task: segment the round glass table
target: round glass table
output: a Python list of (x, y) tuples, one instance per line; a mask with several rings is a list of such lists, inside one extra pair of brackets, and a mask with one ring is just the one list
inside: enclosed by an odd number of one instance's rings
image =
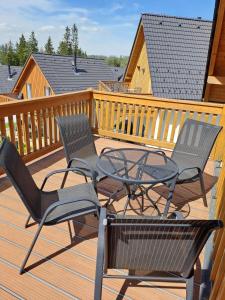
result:
[[(124, 209), (124, 214), (126, 212), (129, 202), (139, 196), (145, 194), (160, 214), (158, 207), (153, 200), (149, 197), (148, 192), (151, 188), (157, 184), (162, 183), (167, 185), (169, 189), (169, 192), (164, 211), (162, 216), (167, 216), (175, 185), (178, 174), (178, 168), (175, 162), (162, 151), (152, 151), (147, 149), (129, 148), (123, 148), (121, 149), (112, 149), (103, 151), (100, 155), (97, 161), (97, 167), (101, 172), (107, 176), (123, 182), (127, 190), (128, 197)], [(142, 202), (142, 211), (143, 209), (143, 200)]]

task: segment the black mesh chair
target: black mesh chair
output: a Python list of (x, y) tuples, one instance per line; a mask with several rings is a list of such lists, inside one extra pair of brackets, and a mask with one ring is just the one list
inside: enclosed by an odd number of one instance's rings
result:
[(85, 183), (63, 189), (54, 190), (49, 192), (43, 191), (45, 184), (49, 177), (57, 173), (67, 172), (71, 171), (81, 173), (81, 171), (74, 168), (64, 169), (51, 172), (46, 176), (40, 189), (36, 185), (33, 179), (14, 145), (6, 139), (4, 139), (0, 147), (0, 165), (5, 171), (8, 177), (15, 188), (28, 211), (30, 215), (39, 225), (37, 232), (20, 269), (20, 274), (24, 272), (24, 268), (29, 257), (40, 233), (43, 225), (54, 225), (61, 222), (72, 219), (77, 216), (95, 213), (98, 215), (100, 205), (96, 195), (96, 193), (92, 183)]
[(184, 124), (181, 130), (171, 157), (177, 164), (179, 169), (179, 175), (176, 182), (177, 184), (184, 183), (192, 182), (198, 180), (200, 181), (201, 188), (204, 205), (207, 206), (206, 192), (205, 189), (203, 177), (203, 172), (216, 139), (222, 127), (195, 120), (187, 119)]
[[(206, 192), (203, 177), (203, 173), (210, 154), (217, 137), (220, 132), (222, 127), (191, 119), (187, 119), (184, 124), (180, 132), (176, 143), (173, 151), (171, 157), (176, 163), (178, 167), (179, 171), (178, 176), (176, 180), (176, 184), (189, 183), (199, 180), (201, 188), (202, 195), (204, 206), (208, 207), (207, 206)], [(170, 205), (167, 201), (164, 212), (164, 216), (167, 216), (169, 209)], [(151, 173), (154, 171), (154, 168), (148, 171)], [(162, 150), (157, 151), (164, 153), (166, 160), (166, 155)], [(170, 183), (166, 183), (169, 187), (170, 187)], [(148, 172), (147, 168), (145, 172)]]
[[(102, 282), (103, 278), (122, 279), (141, 281), (172, 282), (185, 282), (187, 286), (186, 300), (193, 300), (194, 282), (194, 265), (199, 255), (212, 231), (222, 227), (222, 222), (215, 220), (188, 220), (162, 219), (149, 217), (112, 215), (106, 215), (106, 208), (101, 209), (99, 228), (95, 286), (95, 300), (100, 300), (102, 292)], [(113, 274), (108, 273), (110, 269), (114, 269)], [(128, 275), (123, 272), (124, 270), (128, 270)], [(121, 271), (115, 274), (115, 269)]]
[[(98, 157), (95, 145), (94, 140), (88, 118), (85, 114), (78, 114), (80, 115), (64, 116), (60, 116), (56, 117), (56, 119), (60, 132), (61, 139), (63, 144), (68, 168), (75, 167), (81, 170), (84, 175), (86, 182), (88, 177), (92, 176), (92, 174), (95, 174), (96, 186), (98, 191), (102, 194), (109, 198), (107, 202), (108, 203), (112, 200), (118, 200), (118, 195), (125, 196), (126, 194), (126, 190), (122, 183), (113, 179), (108, 180), (105, 175), (98, 170), (96, 165)], [(63, 187), (65, 183), (67, 178), (68, 172), (66, 172), (62, 184)], [(102, 150), (102, 152), (110, 148), (107, 147)], [(97, 184), (100, 182), (101, 180), (101, 184)]]

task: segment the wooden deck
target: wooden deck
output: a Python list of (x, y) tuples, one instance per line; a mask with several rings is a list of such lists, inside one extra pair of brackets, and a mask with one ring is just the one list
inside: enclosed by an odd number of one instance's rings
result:
[[(29, 228), (25, 229), (24, 224), (28, 214), (17, 194), (6, 178), (2, 176), (0, 180), (0, 299), (85, 299), (89, 300), (93, 299), (95, 267), (97, 236), (97, 219), (93, 216), (83, 217), (72, 221), (75, 235), (72, 245), (70, 239), (67, 223), (44, 228), (28, 262), (28, 272), (22, 275), (18, 275), (19, 267), (25, 255), (37, 228), (36, 224), (32, 224)], [(104, 279), (103, 299), (169, 300), (176, 300), (185, 298), (184, 285), (180, 284), (151, 283), (143, 282), (128, 287), (123, 280), (108, 280)], [(63, 149), (59, 149), (29, 164), (29, 168), (36, 182), (40, 186), (45, 175), (51, 171), (66, 166)], [(208, 209), (203, 206), (203, 201), (200, 199), (185, 205), (182, 209), (188, 218), (208, 218)], [(138, 145), (100, 138), (96, 138), (96, 145), (99, 152), (105, 146), (115, 147), (138, 147)], [(176, 191), (176, 202), (182, 196), (191, 199), (198, 197), (199, 186), (191, 186), (179, 187)], [(62, 175), (56, 175), (50, 179), (46, 189), (54, 189), (60, 186)], [(84, 181), (80, 176), (72, 174), (68, 179), (67, 184), (71, 185)], [(120, 212), (124, 204), (123, 199), (114, 203), (111, 209)], [(139, 207), (137, 202), (133, 202), (132, 207), (128, 213), (139, 213)], [(154, 214), (153, 210), (146, 201), (146, 214)], [(215, 179), (211, 176), (206, 176), (206, 181), (209, 186)], [(212, 162), (208, 162), (206, 171), (212, 174)], [(164, 200), (159, 199), (159, 205), (163, 210)], [(104, 198), (100, 196), (100, 200), (104, 203)], [(160, 196), (155, 193), (155, 198)]]

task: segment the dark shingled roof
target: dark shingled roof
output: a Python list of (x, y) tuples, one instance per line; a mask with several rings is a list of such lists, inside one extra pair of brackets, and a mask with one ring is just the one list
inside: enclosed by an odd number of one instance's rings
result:
[(114, 80), (117, 81), (121, 81), (123, 77), (125, 69), (126, 68), (120, 67), (111, 67), (112, 73), (113, 71)]
[(113, 80), (113, 74), (111, 69), (102, 59), (86, 58), (77, 58), (77, 66), (78, 72), (76, 75), (73, 68), (73, 57), (71, 56), (50, 55), (37, 53), (32, 55), (44, 74), (55, 94), (59, 94), (68, 92), (73, 91), (83, 90), (89, 88), (97, 88), (98, 82), (100, 80)]
[(11, 66), (11, 73), (14, 74), (10, 80), (9, 78), (8, 65), (0, 65), (0, 94), (2, 94), (11, 93), (12, 89), (16, 82), (19, 76), (22, 69), (22, 67), (18, 66)]
[(199, 19), (194, 19), (148, 14), (142, 14), (142, 21), (147, 49), (152, 81), (152, 88), (154, 96), (169, 98), (180, 99), (201, 100), (203, 91), (208, 52), (212, 25), (211, 21)]

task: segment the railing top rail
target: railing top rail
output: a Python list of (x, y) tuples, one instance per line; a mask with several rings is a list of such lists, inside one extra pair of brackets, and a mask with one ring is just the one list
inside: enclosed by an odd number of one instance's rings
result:
[(57, 95), (48, 96), (22, 100), (18, 100), (7, 102), (0, 103), (0, 117), (2, 117), (6, 116), (10, 114), (10, 112), (14, 113), (26, 112), (37, 109), (42, 109), (44, 103), (44, 108), (46, 108), (59, 105), (64, 104), (71, 102), (71, 100), (75, 101), (86, 100), (91, 100), (93, 96), (93, 92), (90, 90), (87, 90), (83, 91), (73, 92)]
[(221, 108), (225, 107), (225, 104), (217, 103), (202, 102), (187, 100), (182, 100), (168, 99), (157, 97), (151, 95), (131, 94), (127, 94), (125, 95), (121, 93), (109, 92), (94, 90), (93, 89), (93, 94), (94, 98), (100, 98), (100, 100), (115, 101), (115, 100), (119, 102), (126, 102), (123, 100), (135, 100), (136, 103), (142, 104), (141, 100), (142, 101), (154, 101), (160, 103), (172, 103), (180, 105), (190, 105), (197, 106), (210, 107)]

